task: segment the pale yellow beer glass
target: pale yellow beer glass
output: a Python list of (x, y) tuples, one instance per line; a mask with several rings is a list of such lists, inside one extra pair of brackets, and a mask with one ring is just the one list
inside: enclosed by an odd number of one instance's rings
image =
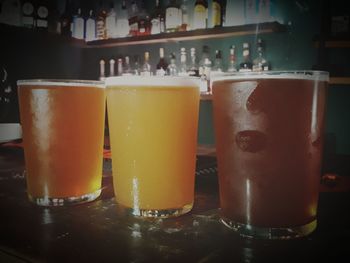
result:
[(189, 212), (192, 208), (194, 200), (194, 190), (196, 155), (197, 136), (199, 101), (199, 82), (198, 78), (170, 77), (158, 77), (125, 76), (106, 78), (107, 105), (109, 124), (114, 188), (117, 203), (129, 213), (136, 216), (155, 217), (162, 217), (177, 216)]

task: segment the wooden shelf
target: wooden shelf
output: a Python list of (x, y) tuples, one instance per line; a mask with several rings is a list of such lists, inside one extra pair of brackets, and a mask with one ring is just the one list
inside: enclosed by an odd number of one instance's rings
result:
[(341, 85), (350, 85), (350, 77), (331, 77), (330, 80), (330, 84)]
[(164, 43), (169, 43), (181, 41), (186, 41), (206, 39), (213, 39), (229, 37), (234, 36), (238, 36), (255, 34), (259, 33), (260, 34), (278, 32), (285, 32), (287, 27), (277, 22), (267, 22), (269, 23), (253, 24), (237, 26), (195, 30), (183, 32), (165, 33), (155, 35), (128, 37), (116, 39), (99, 40), (87, 42), (87, 47), (92, 48), (101, 48), (122, 46), (135, 45), (149, 44)]
[[(324, 47), (327, 48), (350, 48), (350, 40), (328, 40), (324, 42)], [(315, 47), (318, 48), (319, 48), (319, 41), (316, 41), (315, 43)]]

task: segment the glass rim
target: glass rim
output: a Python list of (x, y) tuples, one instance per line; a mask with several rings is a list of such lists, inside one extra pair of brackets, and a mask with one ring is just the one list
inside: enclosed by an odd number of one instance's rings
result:
[(22, 80), (18, 80), (17, 82), (17, 86), (62, 86), (73, 87), (71, 86), (77, 87), (75, 86), (82, 87), (92, 87), (105, 88), (105, 84), (103, 81), (91, 80), (68, 79), (67, 79), (26, 79)]
[(315, 70), (277, 70), (275, 71), (264, 71), (256, 72), (252, 71), (244, 72), (236, 72), (224, 73), (212, 76), (210, 80), (211, 83), (218, 81), (230, 80), (232, 79), (236, 80), (263, 79), (293, 79), (316, 80), (329, 82), (329, 72), (325, 71)]
[(130, 76), (119, 76), (107, 77), (105, 80), (106, 88), (113, 86), (119, 85), (128, 86), (137, 86), (168, 87), (187, 86), (200, 87), (200, 77), (190, 76), (148, 76), (132, 75)]

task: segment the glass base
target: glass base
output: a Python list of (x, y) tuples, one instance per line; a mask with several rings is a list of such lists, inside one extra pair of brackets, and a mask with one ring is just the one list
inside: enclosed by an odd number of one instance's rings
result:
[(193, 203), (185, 205), (181, 208), (175, 209), (143, 209), (126, 207), (122, 205), (120, 205), (121, 211), (127, 215), (130, 215), (139, 217), (156, 218), (163, 218), (176, 217), (187, 213), (192, 210), (193, 204)]
[(88, 202), (92, 201), (96, 199), (100, 196), (101, 192), (101, 189), (91, 193), (80, 196), (68, 197), (61, 198), (49, 197), (34, 197), (29, 194), (28, 193), (29, 200), (37, 205), (42, 206), (65, 206), (79, 204)]
[(317, 221), (316, 219), (307, 224), (299, 226), (281, 228), (259, 227), (254, 226), (235, 222), (227, 219), (221, 218), (221, 222), (226, 226), (233, 230), (242, 236), (247, 237), (261, 239), (279, 239), (277, 240), (286, 239), (293, 239), (303, 237), (308, 235), (316, 229), (317, 225)]

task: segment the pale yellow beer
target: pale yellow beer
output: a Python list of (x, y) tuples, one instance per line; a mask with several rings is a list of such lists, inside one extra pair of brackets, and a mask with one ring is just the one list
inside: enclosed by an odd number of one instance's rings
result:
[(107, 90), (107, 105), (109, 122), (114, 188), (117, 202), (135, 215), (155, 217), (164, 217), (180, 215), (192, 209), (194, 198), (194, 188), (199, 100), (199, 84), (197, 78), (164, 77), (134, 77), (119, 77), (107, 78), (106, 82)]
[(23, 80), (18, 82), (19, 90), (18, 89), (21, 122), (23, 130), (23, 139), (27, 177), (27, 190), (30, 200), (39, 205), (61, 205), (79, 203), (93, 200), (100, 195), (102, 174), (105, 104), (105, 90), (102, 82), (57, 80)]

